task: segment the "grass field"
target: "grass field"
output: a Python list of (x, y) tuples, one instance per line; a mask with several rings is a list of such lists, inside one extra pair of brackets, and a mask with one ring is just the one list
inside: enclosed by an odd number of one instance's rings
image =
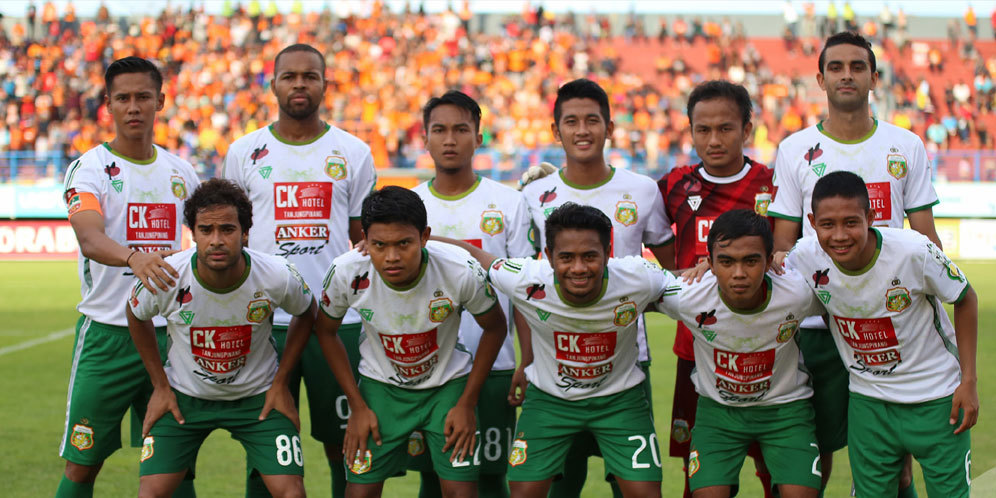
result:
[[(57, 455), (64, 423), (66, 392), (73, 345), (72, 327), (78, 317), (74, 307), (79, 297), (75, 262), (42, 262), (20, 263), (0, 262), (0, 392), (3, 397), (0, 410), (0, 465), (9, 479), (0, 495), (11, 497), (51, 496), (56, 488), (65, 464)], [(996, 378), (996, 339), (989, 328), (996, 320), (996, 263), (964, 263), (961, 267), (973, 283), (980, 297), (979, 372), (979, 394), (982, 408), (979, 423), (973, 431), (973, 478), (996, 467), (996, 391), (989, 382)], [(243, 496), (244, 451), (223, 432), (215, 432), (204, 444), (197, 465), (196, 489), (201, 497)], [(675, 325), (660, 314), (650, 314), (650, 346), (654, 354), (652, 373), (657, 429), (665, 446), (660, 449), (665, 455), (673, 384), (674, 356), (670, 349)], [(133, 496), (137, 494), (139, 448), (123, 448), (107, 460), (96, 485), (95, 496)], [(320, 444), (305, 436), (306, 486), (312, 496), (329, 496), (329, 473)], [(851, 485), (846, 452), (838, 452), (827, 497), (847, 496)], [(681, 496), (681, 466), (679, 460), (664, 458), (663, 496)], [(611, 496), (601, 478), (602, 460), (590, 459), (589, 479), (583, 497)], [(417, 476), (389, 479), (384, 496), (411, 497), (417, 496)], [(976, 481), (973, 496), (996, 496), (996, 473), (991, 473)], [(760, 496), (760, 488), (752, 470), (742, 472), (740, 496)], [(920, 497), (926, 496), (919, 468), (915, 471)], [(308, 422), (305, 417), (302, 433), (308, 434)]]

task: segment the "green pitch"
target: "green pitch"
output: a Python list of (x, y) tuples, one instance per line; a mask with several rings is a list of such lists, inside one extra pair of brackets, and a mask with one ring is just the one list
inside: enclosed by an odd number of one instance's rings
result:
[[(52, 496), (57, 486), (65, 463), (57, 455), (64, 423), (66, 391), (73, 344), (72, 329), (78, 316), (74, 308), (80, 295), (75, 262), (33, 263), (0, 263), (0, 365), (0, 392), (3, 396), (0, 412), (0, 467), (10, 477), (1, 495), (12, 497)], [(973, 477), (981, 476), (996, 466), (996, 391), (991, 383), (996, 377), (996, 338), (988, 329), (996, 320), (996, 263), (964, 263), (961, 268), (973, 283), (980, 297), (979, 372), (980, 420), (973, 432)], [(204, 444), (197, 465), (196, 489), (201, 496), (243, 496), (244, 454), (240, 446), (223, 432), (215, 432)], [(671, 351), (675, 324), (660, 314), (649, 314), (650, 342), (655, 361), (651, 367), (658, 434), (663, 445), (660, 452), (666, 456), (675, 359)], [(106, 462), (96, 485), (95, 496), (136, 496), (139, 448), (123, 448)], [(305, 435), (306, 486), (312, 496), (329, 496), (329, 473), (320, 444)], [(851, 485), (846, 451), (837, 453), (828, 497), (848, 496)], [(680, 496), (682, 486), (680, 461), (664, 457), (663, 497)], [(602, 481), (602, 460), (592, 458), (584, 497), (608, 497), (608, 488)], [(416, 497), (418, 487), (417, 475), (388, 480), (384, 496)], [(761, 491), (750, 461), (741, 476), (741, 497), (761, 496)], [(995, 489), (996, 472), (975, 481), (975, 495), (980, 496)], [(925, 496), (922, 475), (917, 467), (915, 477), (921, 498)], [(304, 417), (303, 434), (309, 431), (308, 419)], [(127, 418), (124, 433), (127, 442)]]

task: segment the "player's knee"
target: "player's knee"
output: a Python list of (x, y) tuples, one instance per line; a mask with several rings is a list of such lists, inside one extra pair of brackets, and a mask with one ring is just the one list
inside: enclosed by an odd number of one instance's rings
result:
[(274, 498), (304, 498), (306, 494), (303, 482), (303, 478), (302, 478), (288, 480), (280, 487), (283, 488), (274, 493), (270, 491)]
[(78, 483), (89, 483), (94, 482), (101, 468), (101, 464), (91, 466), (79, 464), (68, 461), (66, 461), (65, 476), (71, 481)]
[(547, 496), (552, 480), (547, 480), (543, 481), (509, 481), (511, 497), (516, 498), (542, 498)]
[(383, 482), (374, 484), (360, 484), (349, 482), (346, 487), (346, 498), (377, 498), (381, 496), (383, 486)]
[(466, 482), (464, 481), (457, 481), (441, 480), (440, 483), (443, 498), (477, 498), (477, 483), (473, 481)]

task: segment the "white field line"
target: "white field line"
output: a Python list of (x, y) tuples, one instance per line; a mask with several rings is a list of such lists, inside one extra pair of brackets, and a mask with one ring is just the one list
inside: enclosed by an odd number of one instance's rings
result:
[(0, 357), (42, 344), (58, 340), (74, 334), (76, 328), (70, 328), (54, 332), (39, 338), (33, 339), (9, 346), (0, 348)]

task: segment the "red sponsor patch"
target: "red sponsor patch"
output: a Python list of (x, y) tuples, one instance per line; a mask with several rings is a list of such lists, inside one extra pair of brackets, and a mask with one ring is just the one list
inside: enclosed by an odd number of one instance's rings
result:
[(901, 357), (898, 349), (893, 348), (884, 351), (872, 352), (864, 352), (854, 351), (854, 358), (862, 362), (868, 366), (877, 366), (889, 364), (901, 361)]
[(326, 241), (330, 238), (327, 224), (294, 224), (292, 225), (278, 225), (275, 230), (275, 241), (300, 240), (322, 240)]
[(237, 326), (215, 327), (190, 327), (190, 335), (191, 351), (197, 364), (208, 371), (216, 373), (229, 373), (245, 365), (246, 357), (250, 352), (252, 329), (250, 325), (241, 325)]
[(463, 242), (465, 242), (474, 246), (479, 249), (482, 249), (482, 240), (480, 239), (463, 239)]
[(726, 351), (714, 348), (714, 359), (716, 366), (715, 374), (741, 382), (749, 382), (764, 378), (771, 377), (775, 356), (775, 350), (771, 349), (763, 351), (743, 353)]
[(898, 342), (892, 321), (889, 317), (865, 319), (840, 317), (835, 315), (833, 319), (838, 331), (844, 339), (852, 348), (862, 351), (873, 351), (897, 346)]
[(743, 383), (733, 382), (717, 376), (716, 385), (716, 389), (740, 395), (755, 395), (770, 390), (770, 380), (764, 380), (760, 382), (752, 383)]
[(695, 216), (695, 223), (696, 236), (695, 245), (695, 254), (700, 257), (708, 255), (707, 238), (712, 225), (717, 217), (703, 217)]
[(282, 220), (326, 219), (330, 218), (333, 183), (329, 182), (275, 182), (274, 187), (275, 219)]
[(558, 362), (558, 375), (569, 377), (580, 380), (585, 379), (591, 379), (601, 377), (611, 372), (613, 368), (613, 363), (611, 362), (593, 366), (589, 365), (579, 366), (574, 366), (561, 363)]
[(425, 332), (412, 334), (379, 334), (386, 355), (389, 359), (401, 363), (409, 364), (417, 362), (436, 352), (438, 348), (437, 339), (437, 328)]
[(176, 236), (176, 205), (171, 203), (128, 203), (127, 208), (127, 240), (132, 241), (173, 241)]
[(875, 222), (888, 221), (892, 219), (891, 182), (875, 182), (866, 184), (869, 195), (870, 207), (875, 210)]
[(554, 332), (555, 345), (557, 350), (556, 359), (582, 363), (593, 363), (605, 361), (614, 355), (616, 343), (616, 332), (593, 333)]

